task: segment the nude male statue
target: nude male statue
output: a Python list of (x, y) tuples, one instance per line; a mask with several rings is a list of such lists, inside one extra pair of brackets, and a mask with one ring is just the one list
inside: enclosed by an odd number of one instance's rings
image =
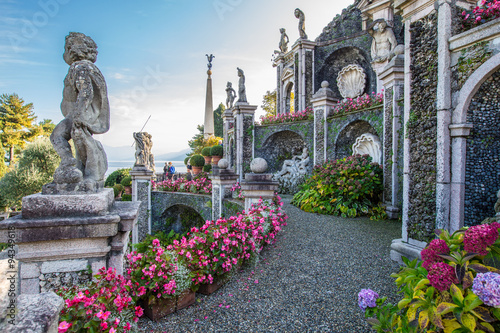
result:
[[(61, 105), (61, 111), (65, 118), (55, 128), (50, 138), (55, 149), (61, 158), (61, 162), (54, 174), (54, 184), (72, 184), (67, 190), (82, 191), (96, 190), (100, 187), (97, 183), (102, 182), (107, 168), (107, 158), (101, 143), (93, 138), (92, 134), (101, 134), (107, 132), (110, 126), (110, 112), (105, 79), (95, 64), (97, 53), (97, 46), (91, 38), (81, 33), (72, 32), (66, 37), (65, 50), (63, 57), (65, 61), (70, 67), (64, 82), (63, 99)], [(74, 141), (75, 151), (74, 159), (69, 142), (70, 138)]]
[(247, 103), (246, 91), (245, 84), (245, 76), (243, 70), (239, 68), (237, 68), (239, 79), (239, 84), (238, 89), (239, 87), (238, 94), (238, 98), (239, 96), (237, 103)]
[(299, 20), (298, 28), (300, 37), (302, 39), (306, 39), (308, 38), (306, 33), (305, 32), (305, 14), (298, 8), (296, 8), (294, 12), (296, 18), (300, 19)]
[(236, 97), (236, 93), (234, 89), (232, 88), (232, 84), (231, 82), (227, 82), (227, 86), (225, 90), (227, 94), (226, 105), (227, 108), (231, 108), (233, 107), (233, 103)]
[(374, 22), (368, 31), (373, 38), (371, 49), (371, 54), (373, 62), (382, 62), (392, 57), (398, 44), (394, 33), (392, 28), (388, 26), (386, 20), (381, 19)]

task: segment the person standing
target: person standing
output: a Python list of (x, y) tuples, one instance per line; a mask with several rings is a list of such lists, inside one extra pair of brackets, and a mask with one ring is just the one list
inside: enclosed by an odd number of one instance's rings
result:
[(171, 180), (173, 179), (173, 175), (175, 174), (175, 168), (172, 163), (173, 162), (168, 162), (168, 179)]
[(168, 175), (168, 171), (169, 167), (167, 162), (165, 162), (165, 164), (163, 168), (164, 181), (165, 180), (166, 180)]

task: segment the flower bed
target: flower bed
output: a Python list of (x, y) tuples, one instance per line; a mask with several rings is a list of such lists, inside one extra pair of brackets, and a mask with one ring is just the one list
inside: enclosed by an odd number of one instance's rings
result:
[(168, 179), (161, 182), (156, 182), (152, 181), (153, 190), (161, 191), (176, 192), (188, 192), (198, 194), (212, 194), (212, 185), (211, 181), (206, 174), (203, 174), (190, 181), (184, 178), (180, 178), (176, 180), (172, 180)]
[(360, 96), (355, 99), (348, 98), (342, 101), (331, 110), (329, 116), (336, 116), (358, 111), (365, 109), (383, 105), (384, 93), (377, 93), (373, 92), (371, 96), (367, 94)]
[[(274, 244), (276, 235), (286, 224), (287, 215), (282, 211), (281, 199), (277, 195), (272, 202), (261, 201), (247, 212), (227, 219), (222, 218), (216, 221), (208, 221), (200, 228), (193, 228), (187, 236), (164, 248), (158, 239), (148, 240), (149, 244), (140, 246), (141, 252), (134, 251), (127, 256), (129, 262), (126, 276), (117, 275), (114, 270), (102, 268), (91, 283), (86, 286), (75, 287), (71, 289), (64, 289), (58, 292), (65, 300), (66, 305), (61, 313), (59, 332), (126, 332), (133, 329), (139, 317), (143, 315), (143, 307), (136, 306), (136, 302), (142, 302), (148, 305), (158, 303), (162, 300), (175, 299), (182, 296), (185, 291), (196, 290), (203, 284), (210, 284), (218, 280), (224, 280), (235, 268), (258, 255), (265, 244)], [(179, 309), (188, 304), (180, 305), (178, 300), (174, 308)]]
[(299, 121), (312, 120), (314, 117), (313, 108), (306, 108), (305, 110), (293, 113), (284, 114), (280, 114), (273, 116), (260, 116), (260, 125), (265, 125), (278, 124), (294, 122)]
[(472, 28), (500, 17), (500, 0), (491, 0), (489, 1), (485, 0), (481, 1), (481, 6), (476, 6), (473, 10), (469, 11), (463, 11), (462, 14), (463, 21), (462, 26), (466, 29)]
[(438, 231), (439, 239), (432, 240), (421, 253), (423, 262), (403, 260), (405, 264), (397, 274), (392, 274), (403, 297), (397, 305), (385, 304), (386, 297), (380, 298), (376, 292), (363, 290), (358, 295), (360, 308), (364, 311), (369, 323), (379, 332), (500, 332), (500, 270), (488, 265), (500, 261), (500, 222), (489, 224), (479, 225), (468, 228), (463, 228), (451, 235), (444, 231)]

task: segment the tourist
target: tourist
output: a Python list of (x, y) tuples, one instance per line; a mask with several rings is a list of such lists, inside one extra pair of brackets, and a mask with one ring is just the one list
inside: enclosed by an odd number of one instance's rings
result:
[(165, 181), (167, 178), (168, 172), (169, 166), (168, 168), (168, 164), (166, 161), (165, 164), (163, 168), (163, 173)]
[(172, 180), (173, 176), (175, 173), (175, 168), (172, 163), (173, 162), (168, 162), (168, 179), (171, 180)]

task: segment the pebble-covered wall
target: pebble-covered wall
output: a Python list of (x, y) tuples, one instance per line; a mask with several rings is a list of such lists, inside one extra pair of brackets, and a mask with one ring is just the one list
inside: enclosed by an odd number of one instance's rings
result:
[(409, 170), (410, 184), (409, 189), (408, 236), (419, 241), (428, 241), (434, 237), (434, 233), (436, 217), (436, 176), (437, 120), (436, 98), (437, 80), (437, 15), (433, 13), (411, 24), (410, 30), (411, 34), (410, 50), (411, 54), (411, 109), (409, 118), (407, 122), (407, 136), (410, 141), (410, 159)]
[(494, 206), (497, 199), (496, 194), (500, 187), (500, 108), (500, 69), (483, 83), (471, 102), (467, 114), (467, 123), (474, 124), (467, 141), (465, 189), (465, 208), (464, 221), (465, 225), (476, 225), (481, 223), (484, 219), (495, 215)]

